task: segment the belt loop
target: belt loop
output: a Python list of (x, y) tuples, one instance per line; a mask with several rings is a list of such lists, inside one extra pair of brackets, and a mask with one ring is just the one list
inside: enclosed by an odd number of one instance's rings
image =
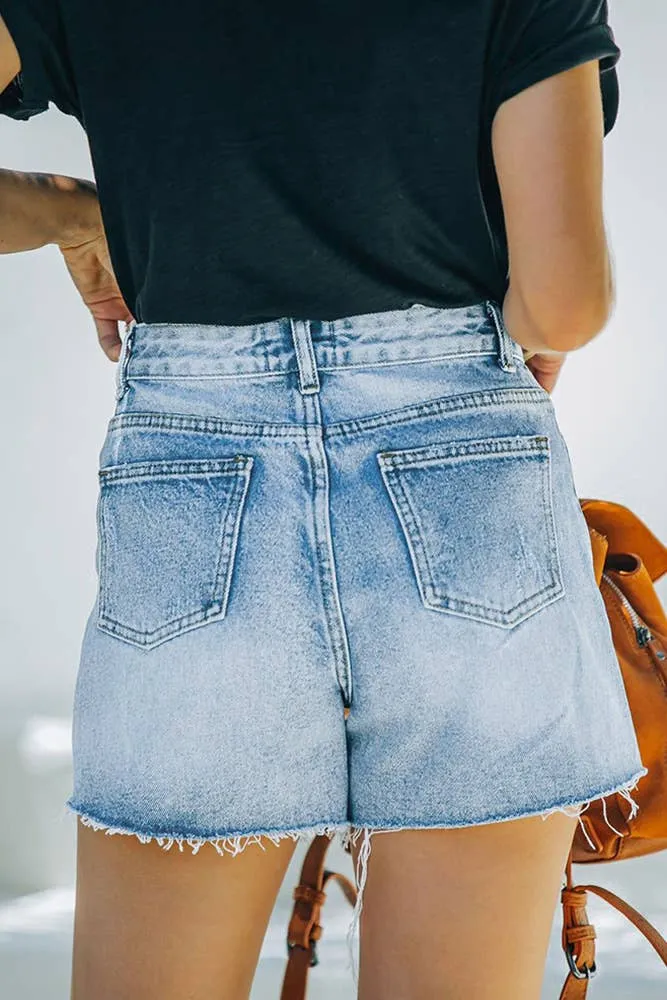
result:
[(125, 335), (122, 340), (120, 355), (117, 363), (116, 376), (116, 400), (119, 401), (123, 396), (127, 389), (127, 371), (136, 324), (136, 320), (132, 319), (126, 326)]
[(498, 363), (503, 370), (508, 372), (512, 372), (516, 371), (516, 363), (514, 355), (514, 342), (509, 333), (505, 324), (501, 307), (491, 300), (486, 301), (487, 310), (493, 321), (495, 326), (498, 338)]
[(290, 325), (296, 356), (299, 374), (299, 389), (304, 394), (310, 394), (318, 392), (320, 388), (320, 383), (315, 358), (310, 324), (308, 320), (289, 318)]

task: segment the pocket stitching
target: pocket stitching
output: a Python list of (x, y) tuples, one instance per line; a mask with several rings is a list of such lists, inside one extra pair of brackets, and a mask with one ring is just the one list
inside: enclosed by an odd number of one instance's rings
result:
[(441, 442), (415, 448), (379, 452), (378, 460), (392, 468), (418, 468), (426, 465), (433, 461), (454, 461), (459, 458), (493, 455), (503, 456), (516, 454), (520, 456), (534, 452), (550, 454), (549, 441), (547, 435), (528, 435), (503, 438), (478, 439), (459, 442)]
[[(430, 609), (446, 611), (510, 629), (565, 594), (552, 502), (551, 451), (549, 438), (543, 434), (529, 437), (501, 439), (486, 439), (456, 443), (437, 443), (419, 448), (379, 452), (376, 457), (391, 499), (401, 522), (413, 565), (414, 573), (423, 603)], [(536, 593), (524, 599), (509, 609), (490, 608), (486, 605), (438, 593), (423, 538), (423, 529), (398, 472), (399, 469), (426, 468), (435, 462), (457, 464), (459, 459), (472, 460), (481, 457), (515, 458), (536, 453), (545, 457), (546, 463), (541, 460), (542, 476), (542, 509), (549, 548), (550, 561), (548, 569), (552, 581)], [(550, 595), (550, 600), (543, 600), (545, 595)]]
[[(217, 460), (148, 462), (109, 467), (98, 472), (103, 485), (100, 495), (100, 550), (99, 605), (96, 625), (100, 630), (125, 640), (143, 649), (148, 649), (216, 617), (224, 617), (226, 612), (242, 517), (253, 464), (252, 456), (240, 456)], [(203, 608), (178, 617), (149, 632), (140, 631), (116, 620), (106, 611), (108, 590), (107, 571), (107, 548), (103, 498), (107, 488), (118, 482), (182, 478), (187, 475), (197, 477), (211, 474), (218, 477), (234, 476), (235, 482), (222, 519), (222, 533), (214, 583), (214, 599)], [(139, 472), (139, 468), (160, 470), (156, 473)]]
[[(423, 576), (419, 564), (419, 555), (416, 551), (419, 547), (428, 577), (428, 588), (435, 596), (435, 590), (432, 571), (423, 541), (423, 535), (418, 518), (411, 504), (403, 485), (398, 477), (394, 475), (394, 489), (391, 484), (392, 470), (383, 466), (380, 461), (381, 473), (398, 516), (403, 525), (404, 535), (408, 546), (419, 591), (423, 602), (428, 605), (427, 595), (425, 591)], [(411, 533), (408, 519), (412, 520), (415, 530)]]
[(237, 455), (237, 456), (221, 459), (185, 460), (170, 460), (129, 463), (113, 466), (107, 466), (99, 470), (99, 480), (106, 485), (132, 480), (172, 478), (181, 478), (185, 476), (197, 477), (211, 474), (215, 475), (234, 474), (238, 471), (242, 472), (250, 469), (252, 462), (252, 456)]
[[(249, 471), (252, 465), (252, 459), (248, 456), (249, 460), (245, 470), (240, 470), (236, 477), (235, 487), (229, 500), (223, 521), (221, 544), (214, 587), (216, 591), (222, 585), (222, 591), (219, 600), (222, 615), (226, 612), (234, 562), (237, 548), (240, 529), (240, 524), (249, 485)], [(234, 508), (238, 513), (233, 516)]]

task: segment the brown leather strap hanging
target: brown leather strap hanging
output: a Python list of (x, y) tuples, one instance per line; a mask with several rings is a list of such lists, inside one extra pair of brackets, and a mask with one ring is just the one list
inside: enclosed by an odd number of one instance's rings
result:
[(305, 1000), (309, 970), (318, 963), (316, 945), (322, 934), (322, 928), (319, 922), (321, 909), (326, 897), (324, 890), (330, 879), (338, 883), (350, 905), (354, 907), (357, 896), (356, 889), (350, 880), (342, 874), (325, 869), (324, 864), (327, 850), (331, 839), (325, 835), (318, 835), (313, 840), (302, 864), (300, 880), (293, 893), (294, 905), (287, 936), (288, 960), (282, 987), (281, 1000)]
[(607, 889), (594, 885), (573, 885), (571, 867), (573, 857), (570, 853), (566, 867), (566, 886), (562, 889), (563, 922), (562, 943), (570, 969), (560, 995), (560, 1000), (585, 1000), (590, 979), (596, 973), (595, 950), (595, 929), (589, 921), (586, 908), (588, 892), (593, 892), (618, 910), (641, 931), (667, 966), (667, 943), (652, 924), (625, 901)]

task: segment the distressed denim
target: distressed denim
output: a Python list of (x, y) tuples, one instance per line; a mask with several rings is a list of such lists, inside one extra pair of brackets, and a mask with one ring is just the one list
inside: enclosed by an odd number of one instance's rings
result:
[(116, 407), (100, 454), (97, 557), (99, 589), (84, 635), (74, 703), (74, 790), (67, 806), (93, 827), (198, 849), (209, 840), (221, 854), (237, 852), (263, 835), (274, 839), (339, 833), (344, 843), (364, 832), (362, 889), (371, 833), (406, 828), (461, 827), (580, 807), (615, 789), (626, 795), (645, 774), (565, 445), (549, 394), (537, 383), (503, 321), (499, 303), (488, 301), (446, 310), (423, 305), (326, 321), (285, 318), (254, 325), (131, 324), (118, 366)]

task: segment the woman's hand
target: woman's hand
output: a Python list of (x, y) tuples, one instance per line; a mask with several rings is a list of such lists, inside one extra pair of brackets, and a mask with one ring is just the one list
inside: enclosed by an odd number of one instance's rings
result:
[(109, 359), (117, 362), (120, 353), (121, 341), (118, 330), (118, 321), (129, 322), (133, 317), (121, 294), (111, 262), (95, 185), (90, 182), (67, 178), (57, 178), (60, 189), (67, 190), (77, 198), (80, 211), (72, 213), (70, 226), (56, 241), (62, 253), (68, 270), (84, 302), (91, 312), (95, 324), (100, 345)]
[(54, 244), (60, 248), (73, 281), (93, 317), (102, 349), (113, 362), (118, 360), (121, 344), (117, 322), (134, 319), (121, 294), (111, 264), (96, 187), (92, 181), (57, 174), (31, 173), (0, 169), (0, 254), (22, 252)]
[(129, 322), (134, 318), (122, 297), (112, 268), (106, 238), (100, 220), (100, 228), (91, 232), (78, 243), (59, 243), (67, 268), (84, 302), (90, 310), (95, 324), (100, 345), (110, 360), (117, 361), (120, 353), (121, 341), (118, 330), (118, 321)]
[(567, 357), (567, 353), (563, 353), (557, 354), (555, 352), (546, 354), (534, 353), (528, 354), (525, 358), (526, 364), (538, 382), (548, 393), (552, 393), (557, 381), (564, 363)]

